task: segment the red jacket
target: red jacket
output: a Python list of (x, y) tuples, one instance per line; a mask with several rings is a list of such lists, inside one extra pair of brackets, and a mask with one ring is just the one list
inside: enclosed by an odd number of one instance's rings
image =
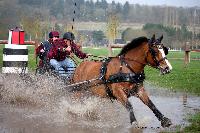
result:
[(61, 61), (65, 59), (69, 54), (69, 52), (64, 49), (68, 46), (66, 46), (64, 41), (61, 39), (59, 39), (53, 42), (53, 46), (52, 47), (48, 53), (48, 58), (51, 59), (55, 59), (59, 61)]
[(72, 42), (71, 47), (72, 51), (69, 52), (70, 51), (66, 51), (67, 46), (68, 47), (64, 41), (63, 39), (59, 39), (53, 42), (53, 46), (52, 47), (48, 53), (48, 58), (51, 59), (55, 59), (59, 61), (63, 61), (65, 58), (69, 56), (71, 52), (72, 52), (78, 57), (82, 59), (86, 58), (87, 56), (87, 54), (80, 51), (74, 42), (73, 44)]
[(78, 58), (82, 59), (87, 58), (87, 54), (82, 52), (73, 41), (71, 45), (72, 51), (70, 52), (73, 52)]

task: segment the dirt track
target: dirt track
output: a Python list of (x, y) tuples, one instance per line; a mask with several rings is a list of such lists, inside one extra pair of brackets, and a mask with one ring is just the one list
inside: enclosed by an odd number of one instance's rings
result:
[(18, 76), (0, 75), (0, 85), (1, 83), (0, 92), (0, 132), (7, 133), (69, 133), (78, 133), (76, 132), (85, 133), (94, 132), (98, 133), (105, 132), (111, 133), (132, 132), (146, 132), (175, 131), (177, 126), (183, 127), (187, 125), (186, 116), (200, 110), (200, 98), (180, 93), (174, 93), (164, 89), (156, 88), (145, 81), (145, 86), (150, 95), (150, 97), (154, 103), (164, 115), (172, 120), (173, 125), (169, 128), (164, 128), (160, 127), (160, 123), (149, 109), (138, 99), (134, 97), (130, 99), (133, 105), (135, 114), (140, 128), (130, 125), (129, 120), (129, 115), (124, 107), (116, 101), (113, 103), (107, 99), (102, 99), (95, 97), (91, 97), (85, 98), (80, 101), (73, 100), (66, 92), (60, 90), (65, 84), (59, 83), (59, 86), (54, 83), (58, 82), (54, 79), (42, 77), (34, 77), (33, 75), (25, 80)]

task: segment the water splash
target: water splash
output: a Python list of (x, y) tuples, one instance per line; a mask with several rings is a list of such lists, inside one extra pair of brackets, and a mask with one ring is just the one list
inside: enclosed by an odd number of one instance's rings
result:
[(92, 127), (101, 128), (119, 127), (125, 123), (129, 123), (129, 120), (126, 109), (119, 103), (117, 102), (112, 103), (109, 99), (103, 99), (93, 96), (87, 96), (78, 100), (74, 99), (72, 94), (67, 91), (63, 91), (62, 89), (65, 85), (65, 83), (54, 77), (49, 77), (45, 75), (37, 76), (30, 74), (22, 77), (19, 75), (13, 75), (0, 74), (0, 84), (2, 85), (0, 93), (1, 95), (1, 102), (17, 105), (30, 108), (27, 111), (24, 107), (24, 111), (26, 112), (26, 118), (31, 118), (44, 117), (50, 123), (57, 123), (65, 125), (71, 125), (81, 127)]
[(37, 105), (48, 105), (46, 104), (54, 103), (54, 101), (58, 95), (58, 90), (62, 85), (63, 84), (56, 83), (56, 79), (51, 77), (52, 78), (41, 76), (38, 77), (34, 75), (34, 74), (21, 77), (20, 75), (2, 74), (0, 75), (1, 93), (0, 91), (1, 97), (1, 101), (2, 101), (6, 103), (18, 104)]

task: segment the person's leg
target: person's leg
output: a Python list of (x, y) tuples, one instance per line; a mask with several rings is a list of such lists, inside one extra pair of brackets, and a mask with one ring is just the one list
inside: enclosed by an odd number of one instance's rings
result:
[(50, 65), (52, 65), (55, 69), (55, 71), (59, 74), (63, 73), (61, 72), (64, 71), (62, 67), (62, 63), (54, 59), (51, 59), (50, 61)]
[(75, 68), (75, 63), (73, 62), (74, 61), (69, 58), (67, 58), (61, 62), (62, 67), (67, 71), (65, 72), (67, 77), (71, 78), (72, 74), (73, 75)]

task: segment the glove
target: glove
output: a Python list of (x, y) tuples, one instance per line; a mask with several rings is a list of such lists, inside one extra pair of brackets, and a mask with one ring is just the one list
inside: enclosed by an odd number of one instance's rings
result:
[(67, 51), (71, 53), (71, 49), (72, 50), (70, 46), (69, 45), (66, 49), (65, 47), (65, 51)]
[(42, 50), (41, 48), (40, 53), (44, 53), (45, 52), (43, 48)]

